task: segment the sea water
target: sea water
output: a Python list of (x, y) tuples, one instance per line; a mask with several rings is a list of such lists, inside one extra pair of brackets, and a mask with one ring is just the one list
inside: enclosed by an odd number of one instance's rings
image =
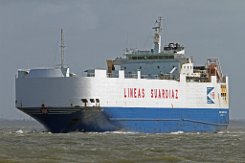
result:
[(117, 162), (121, 163), (148, 162), (158, 163), (167, 162), (190, 163), (196, 163), (203, 162), (208, 163), (219, 162), (236, 163), (245, 162), (245, 121), (237, 120), (231, 122), (227, 131), (216, 133), (189, 133), (177, 132), (165, 134), (150, 134), (126, 132), (85, 133), (79, 132), (56, 134), (48, 132), (40, 125), (33, 121), (0, 120), (0, 163), (30, 162), (37, 163), (43, 162), (52, 163), (85, 162), (112, 163)]

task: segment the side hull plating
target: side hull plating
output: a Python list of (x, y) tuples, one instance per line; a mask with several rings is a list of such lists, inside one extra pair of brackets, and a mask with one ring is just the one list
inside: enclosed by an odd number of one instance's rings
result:
[(18, 108), (25, 112), (40, 122), (51, 132), (60, 132), (83, 131), (88, 132), (119, 131), (145, 132), (146, 133), (160, 133), (164, 132), (166, 133), (179, 131), (188, 132), (217, 132), (226, 129), (229, 123), (229, 110), (227, 109), (187, 108), (174, 108), (176, 109), (168, 108), (136, 108), (114, 107), (106, 107), (102, 108), (96, 107), (86, 108), (47, 108), (47, 111), (43, 112), (38, 108)]

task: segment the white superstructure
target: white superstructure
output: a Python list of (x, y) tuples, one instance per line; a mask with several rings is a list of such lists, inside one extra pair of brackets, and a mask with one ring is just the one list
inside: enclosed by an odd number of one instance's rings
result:
[[(109, 77), (106, 70), (95, 69), (94, 74), (89, 77), (70, 76), (67, 74), (64, 76), (61, 69), (31, 69), (29, 74), (23, 75), (23, 70), (19, 71), (20, 76), (17, 77), (16, 81), (16, 103), (17, 107), (36, 107), (45, 104), (45, 106), (56, 107), (85, 106), (84, 98), (87, 106), (91, 106), (98, 105), (102, 106), (131, 107), (156, 107), (179, 108), (228, 108), (228, 77), (226, 77), (224, 83), (217, 83), (217, 76), (212, 76), (210, 82), (194, 82), (191, 80), (187, 81), (188, 76), (189, 77), (201, 76), (192, 72), (192, 64), (183, 64), (179, 81), (162, 79), (145, 79), (138, 75), (133, 78), (126, 78), (123, 70), (119, 71), (118, 77)], [(211, 93), (207, 95), (207, 88), (213, 88)], [(208, 103), (207, 98), (209, 96), (213, 103)]]

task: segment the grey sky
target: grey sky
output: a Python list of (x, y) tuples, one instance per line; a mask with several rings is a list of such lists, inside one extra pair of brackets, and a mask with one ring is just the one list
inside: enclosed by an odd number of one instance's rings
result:
[(245, 113), (244, 87), (245, 79), (244, 75), (245, 57), (244, 51), (245, 37), (245, 0), (187, 0), (127, 0), (72, 0), (68, 1), (64, 0), (15, 0), (0, 0), (0, 110), (0, 118), (28, 118), (25, 115), (16, 109), (14, 103), (15, 99), (14, 78), (18, 68), (45, 67), (49, 67), (54, 66), (60, 63), (60, 51), (58, 46), (58, 42), (60, 38), (60, 28), (64, 29), (66, 46), (65, 51), (65, 63), (70, 66), (70, 70), (80, 75), (85, 69), (96, 67), (105, 67), (105, 59), (117, 57), (122, 54), (123, 50), (128, 47), (133, 47), (149, 49), (152, 48), (152, 27), (157, 16), (164, 16), (164, 29), (163, 40), (165, 43), (170, 42), (179, 42), (185, 45), (187, 55), (192, 56), (197, 64), (203, 64), (208, 57), (219, 57), (224, 73), (229, 75), (230, 81), (230, 98), (231, 118), (236, 119), (244, 119)]

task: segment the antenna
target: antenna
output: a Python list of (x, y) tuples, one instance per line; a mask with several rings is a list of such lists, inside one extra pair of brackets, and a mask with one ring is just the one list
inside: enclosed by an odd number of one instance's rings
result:
[(61, 46), (60, 44), (61, 52), (61, 68), (65, 67), (64, 66), (64, 47), (65, 49), (64, 40), (63, 30), (61, 27)]

